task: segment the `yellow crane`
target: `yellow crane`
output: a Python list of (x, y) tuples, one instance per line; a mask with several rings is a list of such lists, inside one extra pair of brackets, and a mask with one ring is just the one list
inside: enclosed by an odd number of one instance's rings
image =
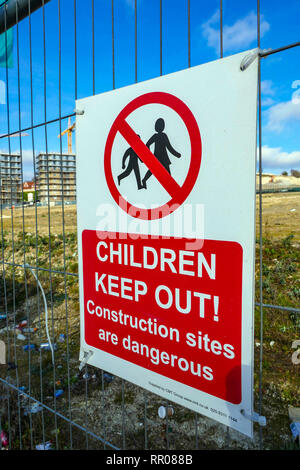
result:
[(72, 125), (71, 123), (71, 119), (69, 116), (68, 123), (68, 127), (62, 133), (58, 135), (58, 138), (60, 138), (64, 135), (67, 134), (68, 142), (68, 153), (71, 154), (72, 154), (72, 132), (74, 132), (75, 126), (75, 121)]

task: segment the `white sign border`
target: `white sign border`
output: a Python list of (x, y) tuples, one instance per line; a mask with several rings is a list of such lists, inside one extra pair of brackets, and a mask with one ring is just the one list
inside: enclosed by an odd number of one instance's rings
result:
[[(188, 405), (184, 399), (172, 398), (169, 393), (162, 390), (158, 393), (157, 388), (149, 386), (148, 390), (165, 398), (202, 414), (234, 429), (250, 437), (253, 437), (253, 429), (252, 422), (241, 414), (241, 409), (245, 409), (246, 413), (251, 415), (253, 411), (253, 365), (254, 353), (253, 349), (254, 307), (254, 289), (252, 289), (252, 310), (247, 319), (248, 326), (251, 325), (251, 339), (248, 331), (242, 328), (242, 345), (248, 344), (247, 351), (249, 354), (249, 339), (251, 344), (252, 354), (251, 360), (247, 356), (247, 361), (251, 368), (251, 373), (246, 376), (251, 378), (251, 384), (244, 377), (245, 371), (242, 367), (242, 372), (243, 376), (242, 381), (243, 386), (242, 393), (243, 398), (241, 405), (233, 405), (213, 396), (211, 396), (204, 392), (198, 391), (199, 397), (198, 403), (204, 402), (210, 408), (215, 408), (217, 412), (224, 413), (230, 408), (230, 416), (238, 421), (234, 422), (231, 418), (220, 415), (214, 417), (210, 411), (207, 411), (200, 406), (191, 403)], [(187, 397), (191, 394), (191, 389), (195, 394), (195, 389), (153, 372), (87, 345), (84, 339), (84, 326), (83, 317), (82, 313), (80, 318), (81, 340), (80, 361), (84, 360), (84, 352), (92, 351), (93, 355), (87, 360), (88, 364), (110, 371), (113, 374), (130, 381), (143, 388), (145, 387), (145, 378), (141, 378), (147, 374), (147, 381), (164, 383), (167, 390), (180, 390), (180, 394)], [(79, 266), (80, 306), (80, 311), (84, 312), (83, 297), (82, 262), (81, 254), (82, 252), (80, 211), (78, 210), (77, 214), (78, 220), (78, 244)], [(256, 196), (254, 183), (253, 192), (253, 206), (254, 216), (253, 233), (253, 266), (248, 271), (252, 271), (253, 285), (254, 287), (255, 245), (255, 208)], [(157, 81), (167, 77), (171, 77), (187, 71), (181, 71), (165, 76), (150, 80), (156, 87), (159, 86)], [(76, 101), (76, 109), (84, 109), (86, 101), (95, 98), (94, 97), (83, 99)], [(137, 95), (138, 93), (138, 87), (148, 82), (141, 82), (125, 88), (108, 92), (105, 94), (114, 93), (118, 91), (135, 87)], [(188, 69), (189, 70), (210, 66), (211, 64), (222, 61), (230, 60), (232, 56), (223, 59)], [(247, 51), (236, 55), (240, 63), (244, 57), (254, 51)], [(243, 305), (242, 309), (243, 315), (249, 306), (249, 300), (246, 302), (243, 295)], [(245, 277), (249, 279), (249, 273), (245, 276), (245, 263), (243, 261), (243, 293), (244, 291), (244, 281)], [(76, 120), (76, 134), (78, 134), (81, 116), (78, 116)], [(253, 159), (253, 173), (255, 176), (256, 170), (256, 160)], [(77, 187), (77, 202), (82, 195)], [(258, 58), (248, 68), (257, 66)], [(245, 358), (245, 352), (243, 348), (242, 353), (242, 362)], [(243, 406), (245, 402), (248, 406)]]

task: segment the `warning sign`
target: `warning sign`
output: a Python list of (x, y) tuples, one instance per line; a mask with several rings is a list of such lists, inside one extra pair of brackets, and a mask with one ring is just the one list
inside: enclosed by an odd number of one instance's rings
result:
[[(116, 203), (123, 207), (134, 216), (148, 220), (154, 219), (168, 215), (182, 204), (191, 191), (197, 179), (201, 161), (201, 138), (197, 123), (189, 108), (178, 98), (168, 93), (155, 92), (142, 95), (130, 102), (120, 113), (114, 122), (107, 139), (104, 159), (107, 184)], [(191, 155), (188, 173), (182, 186), (172, 177), (170, 168), (171, 164), (168, 152), (180, 159), (181, 154), (172, 147), (169, 137), (165, 132), (165, 122), (163, 118), (155, 119), (155, 132), (145, 145), (126, 120), (132, 112), (141, 107), (154, 103), (167, 106), (175, 111), (183, 121), (186, 126), (190, 139)], [(130, 205), (124, 204), (124, 197), (115, 184), (111, 166), (112, 152), (112, 144), (118, 131), (130, 145), (123, 157), (123, 163), (129, 157), (128, 167), (118, 177), (118, 184), (133, 171), (135, 175), (138, 190), (152, 191), (147, 185), (148, 179), (153, 175), (169, 195), (171, 199), (161, 207), (150, 209), (134, 208)], [(139, 160), (146, 165), (147, 171), (141, 180)], [(153, 153), (148, 149), (153, 143), (155, 147)], [(172, 132), (176, 135), (176, 128)]]
[(124, 239), (124, 234), (110, 233), (109, 241), (99, 240), (97, 232), (87, 230), (82, 233), (85, 256), (83, 268), (85, 316), (85, 340), (87, 344), (165, 376), (234, 403), (241, 403), (241, 302), (242, 248), (236, 243), (207, 240), (203, 249), (190, 252), (185, 249), (185, 239), (163, 238), (146, 242), (140, 239), (130, 243)]
[(80, 360), (125, 379), (153, 393), (225, 424), (247, 435), (252, 436), (252, 423), (247, 417), (253, 412), (253, 334), (255, 219), (256, 124), (257, 60), (242, 72), (239, 66), (249, 51), (221, 60), (78, 101), (75, 106), (84, 112), (76, 120), (78, 238), (79, 260), (81, 339)]

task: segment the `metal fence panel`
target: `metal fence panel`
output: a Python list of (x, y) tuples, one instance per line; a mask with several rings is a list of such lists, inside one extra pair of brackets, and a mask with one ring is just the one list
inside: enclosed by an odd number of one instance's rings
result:
[[(153, 51), (146, 50), (141, 21), (149, 12), (149, 2), (113, 0), (98, 1), (66, 0), (11, 2), (7, 0), (0, 5), (0, 30), (5, 38), (5, 117), (5, 130), (0, 137), (2, 153), (21, 155), (21, 201), (15, 201), (11, 183), (8, 203), (1, 200), (1, 238), (0, 339), (5, 343), (7, 364), (0, 366), (0, 429), (6, 432), (9, 449), (34, 449), (51, 441), (54, 449), (158, 449), (271, 448), (275, 445), (271, 438), (279, 430), (269, 431), (272, 425), (272, 409), (266, 405), (264, 375), (267, 368), (275, 367), (277, 354), (287, 357), (286, 371), (295, 387), (294, 397), (287, 397), (287, 403), (299, 404), (299, 366), (291, 364), (289, 347), (299, 336), (299, 304), (285, 304), (281, 297), (287, 273), (283, 272), (279, 281), (282, 285), (274, 297), (274, 302), (265, 301), (265, 292), (269, 287), (265, 274), (268, 267), (264, 259), (274, 248), (264, 236), (263, 194), (273, 189), (262, 185), (262, 68), (269, 57), (299, 47), (299, 42), (271, 50), (262, 50), (260, 54), (258, 106), (258, 182), (256, 325), (257, 347), (255, 353), (255, 395), (257, 412), (267, 416), (271, 423), (266, 429), (255, 428), (255, 439), (251, 441), (209, 419), (178, 406), (174, 415), (163, 421), (157, 416), (158, 405), (168, 403), (130, 383), (88, 366), (79, 372), (79, 323), (76, 222), (76, 202), (69, 198), (63, 171), (64, 153), (61, 140), (56, 138), (69, 126), (69, 119), (74, 120), (74, 103), (77, 98), (97, 93), (165, 73), (168, 37), (166, 32), (171, 20), (172, 1), (164, 0), (151, 1), (151, 15), (153, 43)], [(193, 60), (193, 38), (195, 0), (182, 0), (177, 4), (176, 19), (184, 29), (181, 35), (186, 46), (186, 56), (178, 58), (177, 69), (196, 65)], [(26, 165), (31, 161), (35, 196), (38, 192), (36, 155), (41, 148), (46, 156), (46, 182), (47, 196), (45, 201), (24, 205), (23, 183), (26, 178)], [(268, 364), (265, 355), (266, 338), (270, 347), (269, 327), (281, 328), (280, 350), (274, 356), (274, 363)], [(278, 273), (284, 260), (282, 246), (290, 251), (289, 261), (295, 252), (290, 238), (286, 237), (275, 253)], [(56, 184), (50, 180), (49, 172), (54, 135), (58, 142)], [(220, 57), (224, 56), (224, 4), (219, 0), (219, 43)], [(266, 1), (256, 0), (257, 46), (261, 48), (261, 7)], [(12, 26), (14, 34), (14, 69), (10, 66), (8, 35)], [(54, 203), (49, 200), (53, 183), (61, 187), (61, 198)], [(118, 28), (120, 21), (128, 23), (128, 37), (122, 37)], [(290, 272), (298, 272), (296, 259), (294, 265), (289, 264)], [(49, 340), (57, 346), (53, 349), (43, 346)], [(124, 6), (130, 9), (130, 14), (123, 16)], [(150, 62), (146, 65), (142, 58), (144, 54)], [(4, 437), (0, 443), (0, 447), (6, 445)], [(268, 395), (273, 392), (268, 384)]]

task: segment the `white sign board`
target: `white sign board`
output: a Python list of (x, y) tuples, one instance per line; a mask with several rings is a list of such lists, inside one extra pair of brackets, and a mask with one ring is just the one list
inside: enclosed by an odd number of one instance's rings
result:
[(249, 51), (203, 65), (77, 101), (76, 108), (85, 112), (76, 119), (78, 233), (81, 323), (81, 346), (80, 359), (132, 382), (152, 392), (234, 428), (247, 435), (252, 436), (252, 423), (241, 412), (252, 413), (255, 208), (257, 58), (242, 72), (239, 66)]

